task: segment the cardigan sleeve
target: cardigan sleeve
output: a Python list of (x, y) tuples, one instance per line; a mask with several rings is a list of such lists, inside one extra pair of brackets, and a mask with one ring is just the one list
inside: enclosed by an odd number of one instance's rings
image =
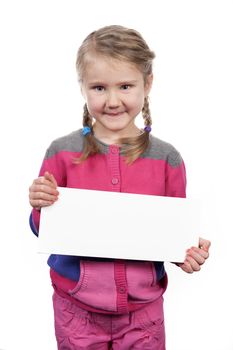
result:
[(186, 171), (184, 162), (182, 158), (179, 153), (175, 150), (173, 150), (169, 155), (167, 160), (166, 171), (166, 177), (165, 182), (166, 186), (165, 195), (171, 197), (178, 197), (185, 198), (186, 196)]
[[(50, 146), (47, 150), (39, 172), (39, 176), (43, 176), (46, 171), (52, 173), (55, 178), (59, 187), (64, 187), (66, 186), (66, 168), (62, 158), (62, 152), (56, 149), (56, 142), (52, 142)], [(29, 219), (31, 230), (32, 230), (34, 234), (38, 236), (40, 220), (40, 211), (34, 208), (33, 208)]]

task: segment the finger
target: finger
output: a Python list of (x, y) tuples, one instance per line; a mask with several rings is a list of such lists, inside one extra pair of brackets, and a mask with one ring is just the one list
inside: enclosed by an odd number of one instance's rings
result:
[(30, 205), (34, 208), (38, 210), (39, 210), (43, 207), (49, 206), (53, 204), (55, 202), (53, 201), (48, 201), (40, 199), (31, 199), (30, 201)]
[(200, 271), (201, 268), (199, 263), (191, 256), (187, 255), (186, 259), (185, 261), (190, 264), (191, 269), (194, 271)]
[(40, 200), (50, 201), (54, 201), (58, 199), (58, 196), (54, 189), (48, 187), (48, 188), (43, 187), (45, 186), (35, 186), (36, 190), (33, 190), (29, 192), (29, 199), (32, 200)]
[(48, 180), (44, 177), (39, 177), (33, 181), (33, 183), (29, 188), (29, 192), (42, 192), (49, 193), (54, 195), (58, 195), (59, 193), (55, 186), (54, 187), (54, 183), (49, 180)]
[(30, 187), (29, 192), (29, 200), (38, 200), (40, 199), (50, 201), (55, 201), (58, 199), (58, 195), (59, 195), (58, 191), (48, 186), (42, 185), (34, 185)]
[(193, 248), (187, 250), (187, 253), (193, 257), (194, 259), (198, 261), (198, 263), (203, 264), (208, 257), (209, 257), (209, 253), (206, 251), (200, 248), (195, 247), (191, 247)]
[(191, 265), (190, 265), (189, 261), (185, 260), (184, 263), (180, 264), (180, 268), (184, 271), (191, 274), (192, 273), (194, 272)]
[(200, 265), (204, 264), (205, 260), (205, 258), (193, 249), (189, 249), (187, 253), (188, 253), (188, 256), (192, 258), (196, 263)]
[(56, 201), (57, 201), (59, 193), (53, 186), (51, 182), (51, 181), (46, 180), (44, 177), (40, 177), (33, 181), (33, 184), (30, 186), (29, 191), (29, 201), (30, 205), (34, 208), (39, 209), (42, 207), (51, 205), (52, 204)]
[[(39, 208), (53, 204), (58, 199), (58, 195), (55, 193), (54, 195), (53, 192), (56, 191), (56, 190), (50, 187), (46, 187), (46, 192), (42, 185), (33, 185), (32, 187), (31, 185), (31, 190), (29, 192), (29, 201), (31, 206), (38, 209)], [(42, 191), (38, 190), (42, 188)]]

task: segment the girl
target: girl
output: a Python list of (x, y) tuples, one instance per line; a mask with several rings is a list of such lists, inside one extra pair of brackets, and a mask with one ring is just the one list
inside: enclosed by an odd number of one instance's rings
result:
[[(76, 65), (82, 93), (85, 100), (83, 119), (83, 129), (71, 133), (52, 142), (46, 153), (38, 178), (33, 181), (29, 191), (30, 204), (33, 208), (30, 220), (32, 231), (38, 235), (41, 207), (52, 205), (58, 198), (57, 186), (85, 189), (123, 192), (164, 196), (185, 197), (186, 180), (184, 163), (180, 155), (174, 147), (150, 134), (152, 121), (150, 113), (148, 97), (153, 82), (152, 63), (155, 56), (142, 37), (137, 31), (119, 26), (107, 26), (96, 31), (87, 36), (78, 51)], [(55, 319), (55, 332), (59, 350), (71, 349), (112, 349), (116, 350), (141, 349), (165, 350), (165, 336), (163, 306), (163, 295), (167, 286), (167, 276), (162, 262), (150, 262), (109, 259), (81, 258), (74, 256), (51, 255), (48, 260), (54, 293), (53, 300)], [(177, 265), (187, 273), (197, 272), (208, 257), (209, 241), (200, 238), (199, 247), (193, 247), (188, 250), (184, 263)], [(141, 111), (145, 127), (141, 131), (135, 124), (135, 118)], [(92, 208), (90, 202), (90, 217)]]

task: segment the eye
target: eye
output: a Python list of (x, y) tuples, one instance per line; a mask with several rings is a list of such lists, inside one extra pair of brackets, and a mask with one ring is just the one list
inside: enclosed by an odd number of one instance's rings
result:
[(121, 89), (124, 90), (130, 90), (128, 89), (132, 86), (128, 84), (123, 84), (125, 85), (121, 85)]
[(104, 89), (104, 87), (102, 86), (94, 86), (93, 89), (98, 92), (102, 92)]

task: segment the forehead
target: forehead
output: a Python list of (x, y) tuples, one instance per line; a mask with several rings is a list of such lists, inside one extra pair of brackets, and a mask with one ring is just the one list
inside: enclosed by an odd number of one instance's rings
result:
[(137, 65), (126, 61), (122, 61), (122, 60), (104, 56), (92, 55), (87, 58), (85, 64), (83, 75), (83, 81), (96, 80), (120, 80), (118, 81), (125, 80), (139, 80), (143, 79), (143, 75), (137, 66)]

